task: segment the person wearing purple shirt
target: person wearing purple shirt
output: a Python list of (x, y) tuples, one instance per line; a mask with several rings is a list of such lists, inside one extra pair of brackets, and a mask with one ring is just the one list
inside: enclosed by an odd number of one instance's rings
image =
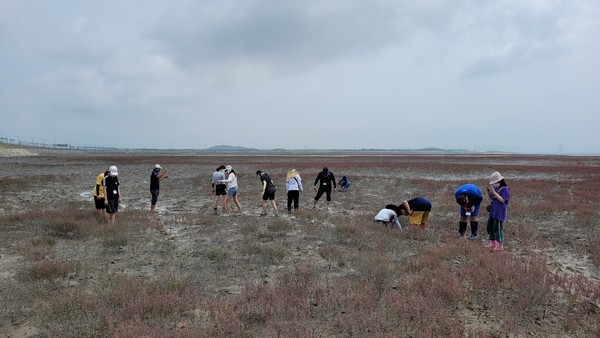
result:
[(503, 224), (506, 219), (507, 213), (507, 208), (510, 197), (510, 190), (503, 177), (499, 172), (494, 172), (491, 177), (490, 185), (486, 187), (491, 200), (491, 208), (489, 212), (489, 217), (487, 223), (487, 232), (489, 236), (489, 242), (486, 247), (495, 250), (503, 250), (504, 237)]
[(481, 191), (475, 184), (465, 184), (457, 189), (455, 192), (455, 197), (456, 201), (461, 207), (460, 211), (459, 226), (457, 237), (463, 237), (467, 228), (467, 217), (469, 218), (471, 233), (470, 240), (477, 240), (478, 226), (479, 222), (477, 217), (482, 199), (483, 199)]

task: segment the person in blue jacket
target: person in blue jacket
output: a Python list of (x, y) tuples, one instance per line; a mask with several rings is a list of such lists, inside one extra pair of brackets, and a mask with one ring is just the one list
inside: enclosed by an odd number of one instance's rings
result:
[(346, 176), (343, 176), (338, 182), (338, 189), (339, 187), (342, 191), (346, 190), (349, 186), (350, 185), (349, 180)]
[(478, 218), (477, 218), (481, 203), (483, 198), (481, 190), (475, 184), (465, 184), (457, 189), (454, 195), (457, 203), (461, 206), (460, 211), (459, 226), (457, 234), (457, 238), (464, 236), (467, 228), (467, 218), (469, 218), (471, 233), (470, 240), (476, 240), (478, 237), (477, 233), (478, 231)]

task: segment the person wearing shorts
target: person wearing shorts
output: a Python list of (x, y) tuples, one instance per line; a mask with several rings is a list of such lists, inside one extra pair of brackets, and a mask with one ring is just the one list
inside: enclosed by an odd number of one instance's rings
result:
[(266, 172), (262, 172), (261, 170), (257, 170), (255, 175), (259, 176), (262, 185), (262, 189), (261, 194), (262, 198), (261, 201), (262, 215), (267, 215), (266, 205), (266, 201), (270, 201), (272, 207), (276, 216), (278, 213), (277, 206), (275, 200), (275, 195), (276, 189), (270, 177)]
[(480, 205), (483, 199), (481, 190), (475, 184), (465, 184), (457, 189), (455, 192), (455, 197), (456, 201), (461, 207), (460, 209), (459, 226), (457, 233), (457, 237), (463, 237), (467, 228), (467, 218), (469, 218), (471, 233), (470, 240), (476, 240), (478, 237), (478, 218), (477, 218)]
[(424, 197), (416, 197), (411, 199), (403, 201), (398, 207), (399, 215), (409, 215), (409, 222), (411, 225), (426, 226), (428, 222), (428, 220), (432, 205), (430, 200)]
[[(227, 196), (227, 191), (226, 184), (218, 182), (225, 180), (225, 173), (224, 175), (225, 165), (220, 165), (212, 175), (212, 192), (215, 196), (214, 197), (213, 208), (213, 212), (216, 216), (218, 214), (217, 210), (219, 201), (221, 196)], [(225, 209), (225, 203), (222, 208)]]
[[(327, 209), (330, 210), (331, 192), (332, 188), (337, 192), (336, 185), (336, 181), (333, 173), (325, 166), (322, 171), (318, 174), (316, 180), (315, 178), (313, 189), (318, 192), (314, 199), (313, 204), (313, 208), (315, 207), (318, 201), (325, 192), (326, 195), (326, 201)], [(319, 182), (319, 187), (317, 190), (317, 185)]]
[(109, 175), (109, 171), (108, 169), (104, 172), (100, 173), (97, 177), (94, 188), (92, 194), (94, 198), (95, 205), (96, 211), (96, 215), (101, 219), (105, 217), (105, 211), (106, 207), (104, 202), (105, 198), (103, 186), (103, 181), (105, 177)]
[(225, 183), (227, 187), (227, 196), (225, 200), (225, 208), (226, 212), (223, 216), (228, 216), (231, 214), (231, 210), (230, 201), (233, 200), (237, 207), (240, 215), (243, 215), (242, 208), (238, 199), (238, 193), (237, 195), (238, 188), (237, 177), (231, 165), (227, 165), (224, 171), (228, 174), (227, 179), (218, 181), (221, 183)]
[(115, 224), (116, 220), (116, 214), (118, 211), (119, 204), (121, 201), (122, 196), (119, 189), (118, 170), (116, 166), (111, 166), (109, 169), (109, 175), (104, 178), (103, 185), (104, 192), (105, 196), (106, 216), (107, 223), (111, 224)]
[(151, 174), (150, 179), (151, 204), (151, 212), (155, 212), (156, 204), (158, 199), (160, 188), (160, 181), (164, 180), (164, 179), (168, 178), (166, 169), (164, 172), (159, 164), (156, 164)]

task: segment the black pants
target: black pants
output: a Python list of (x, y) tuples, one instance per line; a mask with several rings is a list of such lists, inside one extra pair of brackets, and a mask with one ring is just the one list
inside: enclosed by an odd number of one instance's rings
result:
[(150, 190), (152, 198), (151, 199), (151, 205), (156, 205), (158, 198), (159, 194), (159, 190)]
[(290, 190), (288, 192), (287, 207), (288, 211), (291, 211), (292, 202), (293, 200), (294, 209), (297, 210), (299, 206), (299, 197), (300, 193), (299, 190)]

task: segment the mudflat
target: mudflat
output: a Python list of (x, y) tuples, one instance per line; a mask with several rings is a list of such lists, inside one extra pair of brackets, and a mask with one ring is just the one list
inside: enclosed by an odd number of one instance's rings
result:
[[(19, 150), (0, 157), (0, 336), (163, 336), (184, 337), (209, 336), (503, 336), (594, 336), (600, 334), (600, 194), (599, 157), (486, 154), (342, 154), (308, 153), (281, 154), (105, 153)], [(487, 212), (480, 211), (479, 239), (456, 238), (459, 208), (452, 193), (465, 182), (478, 185), (483, 192), (493, 171), (501, 172), (511, 190), (504, 252), (485, 249)], [(118, 166), (123, 201), (114, 226), (96, 217), (91, 194), (96, 176), (112, 165)], [(373, 223), (374, 215), (387, 204), (397, 204), (416, 195), (431, 199), (433, 206), (428, 226), (408, 226), (408, 217), (401, 217), (403, 232)], [(210, 176), (219, 165), (232, 165), (237, 175), (243, 214), (223, 215), (223, 199), (214, 215)], [(313, 181), (325, 165), (339, 178), (347, 175), (351, 185), (347, 191), (333, 192), (330, 211), (325, 206), (324, 196), (313, 209)], [(289, 169), (299, 170), (304, 187), (299, 210), (288, 214), (286, 207), (285, 177)], [(255, 172), (259, 169), (268, 173), (276, 185), (277, 216), (269, 206), (267, 216), (261, 216), (261, 183)], [(169, 178), (161, 182), (156, 214), (150, 214), (149, 176), (156, 162), (169, 172)]]

